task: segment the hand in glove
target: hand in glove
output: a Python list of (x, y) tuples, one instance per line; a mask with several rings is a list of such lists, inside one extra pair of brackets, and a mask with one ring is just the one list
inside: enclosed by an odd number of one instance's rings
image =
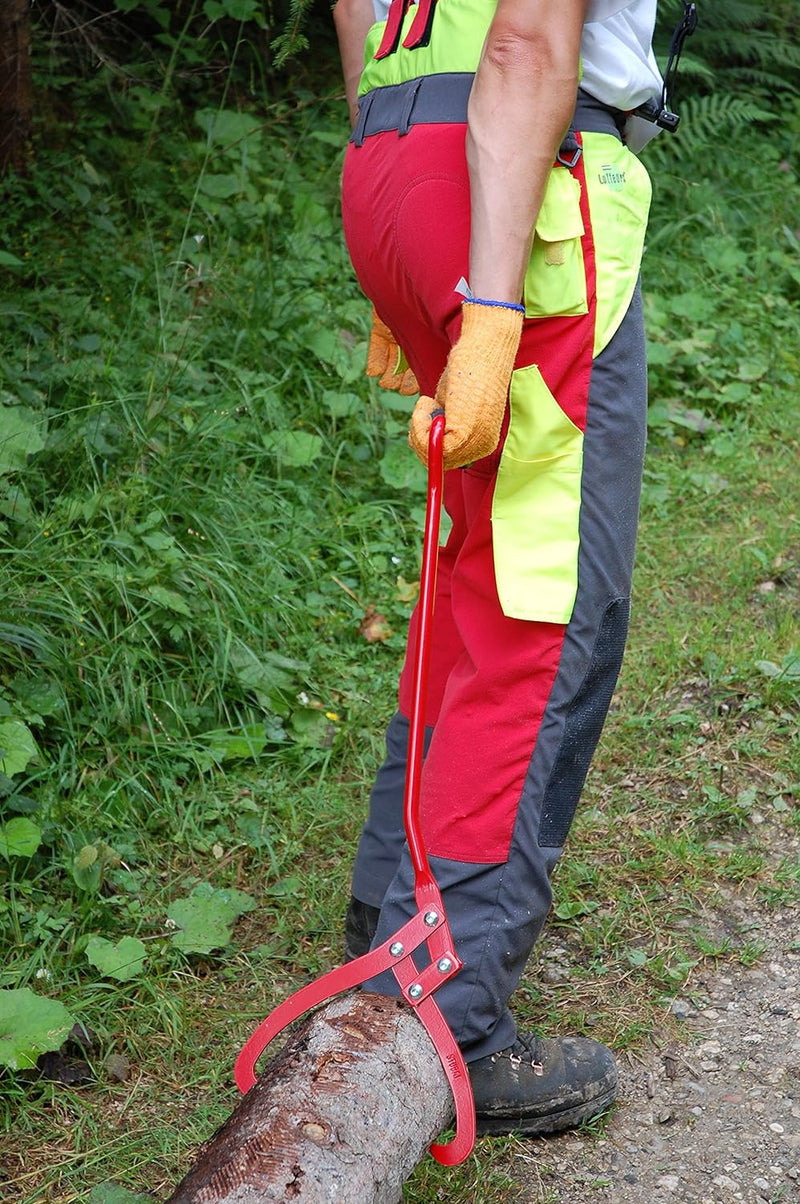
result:
[(443, 448), (445, 469), (460, 467), (485, 457), (495, 450), (499, 442), (513, 366), (520, 340), (524, 315), (522, 307), (469, 300), (462, 305), (462, 327), (460, 337), (451, 350), (434, 399), (422, 396), (414, 407), (409, 435), (411, 447), (423, 463), (427, 464), (428, 440), (432, 410), (444, 408), (446, 420)]
[(373, 308), (373, 323), (369, 342), (366, 372), (367, 376), (379, 379), (380, 387), (408, 396), (416, 394), (419, 388), (414, 372), (409, 368), (402, 351), (390, 329)]

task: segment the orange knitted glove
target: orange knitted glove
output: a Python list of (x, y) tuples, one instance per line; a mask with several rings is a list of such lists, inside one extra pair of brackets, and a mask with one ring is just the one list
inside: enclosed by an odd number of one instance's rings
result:
[(421, 396), (413, 411), (409, 436), (410, 445), (422, 462), (427, 465), (428, 439), (432, 410), (444, 407), (446, 419), (443, 447), (445, 469), (460, 467), (482, 458), (495, 450), (499, 442), (513, 367), (522, 331), (523, 315), (521, 308), (464, 301), (462, 308), (462, 327), (459, 339), (451, 349), (445, 369), (438, 383), (435, 399)]
[(418, 393), (419, 387), (415, 375), (408, 365), (404, 355), (390, 329), (373, 308), (373, 323), (368, 348), (366, 374), (370, 377), (379, 379), (379, 387), (408, 396)]

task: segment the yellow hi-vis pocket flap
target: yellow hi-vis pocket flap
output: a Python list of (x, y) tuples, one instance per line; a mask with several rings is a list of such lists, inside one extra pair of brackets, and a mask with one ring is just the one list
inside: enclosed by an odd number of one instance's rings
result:
[(583, 434), (565, 414), (546, 385), (536, 364), (513, 372), (510, 391), (510, 424), (498, 471), (492, 507), (493, 556), (499, 601), (504, 614), (517, 619), (567, 623), (572, 615), (577, 589)]
[(581, 239), (585, 231), (580, 206), (580, 184), (567, 168), (557, 166), (551, 169), (545, 194), (536, 223), (532, 250), (524, 284), (524, 298), (526, 317), (562, 316), (586, 313), (588, 309)]
[(596, 286), (597, 304), (594, 355), (598, 355), (610, 341), (627, 312), (638, 278), (651, 196), (651, 185), (646, 169), (633, 154), (614, 137), (608, 134), (588, 133), (583, 136), (585, 177), (592, 222), (596, 267)]

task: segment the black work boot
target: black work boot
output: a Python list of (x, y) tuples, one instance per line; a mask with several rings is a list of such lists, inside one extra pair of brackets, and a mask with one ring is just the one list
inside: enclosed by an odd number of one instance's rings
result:
[(515, 1132), (528, 1136), (551, 1134), (577, 1125), (602, 1113), (616, 1098), (617, 1072), (613, 1054), (603, 1044), (587, 1038), (569, 1037), (542, 1040), (532, 1035), (520, 1035), (511, 1047), (468, 1064), (475, 1099), (478, 1134), (500, 1135)]
[(376, 931), (381, 909), (365, 903), (351, 896), (345, 918), (345, 949), (344, 958), (345, 962), (350, 962), (369, 951), (371, 943)]

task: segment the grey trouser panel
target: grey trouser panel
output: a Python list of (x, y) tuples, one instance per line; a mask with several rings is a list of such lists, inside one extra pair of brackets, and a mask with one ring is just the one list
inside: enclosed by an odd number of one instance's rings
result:
[[(512, 1045), (517, 1028), (507, 1006), (551, 906), (550, 876), (562, 850), (615, 686), (626, 639), (646, 429), (647, 384), (641, 296), (638, 286), (628, 311), (613, 339), (593, 361), (582, 472), (578, 590), (555, 681), (539, 729), (531, 734), (532, 755), (522, 793), (507, 862), (489, 865), (431, 857), (431, 866), (442, 891), (448, 919), (464, 969), (436, 992), (435, 996), (469, 1061)], [(403, 793), (408, 720), (396, 714), (387, 730), (387, 758), (376, 778), (354, 868), (353, 895), (382, 909), (375, 944), (382, 943), (416, 912), (413, 873), (403, 833)], [(388, 972), (365, 985), (387, 994), (400, 994), (394, 979)]]

